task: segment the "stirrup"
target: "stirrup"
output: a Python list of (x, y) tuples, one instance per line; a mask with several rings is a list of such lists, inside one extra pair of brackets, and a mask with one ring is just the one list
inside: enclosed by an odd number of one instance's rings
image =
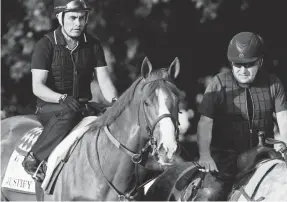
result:
[(41, 161), (41, 162), (37, 168), (35, 172), (32, 176), (33, 179), (37, 181), (42, 182), (44, 180), (45, 176), (45, 171), (43, 167), (43, 165), (44, 167), (46, 162), (45, 161)]

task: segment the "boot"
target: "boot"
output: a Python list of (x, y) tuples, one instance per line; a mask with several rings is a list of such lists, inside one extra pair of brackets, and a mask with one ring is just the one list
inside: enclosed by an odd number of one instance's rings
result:
[(24, 169), (28, 174), (33, 175), (37, 169), (40, 163), (40, 159), (39, 161), (34, 155), (33, 152), (28, 152), (27, 156), (24, 159), (22, 163), (22, 165), (24, 168)]
[[(46, 164), (45, 161), (42, 161), (42, 162), (35, 157), (33, 153), (34, 152), (29, 152), (22, 162), (22, 166), (23, 166), (25, 171), (30, 175), (32, 176), (32, 178), (40, 182), (41, 182), (44, 180), (46, 168)], [(37, 174), (36, 172), (37, 170)]]

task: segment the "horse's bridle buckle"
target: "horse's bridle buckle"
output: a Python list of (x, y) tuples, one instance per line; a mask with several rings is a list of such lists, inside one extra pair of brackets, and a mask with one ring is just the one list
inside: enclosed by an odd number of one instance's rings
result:
[(141, 163), (142, 159), (142, 155), (140, 154), (134, 154), (131, 159), (133, 163), (137, 164)]
[(118, 195), (118, 201), (128, 201), (127, 197), (124, 195)]

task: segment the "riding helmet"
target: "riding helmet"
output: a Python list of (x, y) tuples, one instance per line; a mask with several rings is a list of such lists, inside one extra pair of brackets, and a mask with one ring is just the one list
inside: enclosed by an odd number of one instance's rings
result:
[(86, 0), (54, 0), (54, 10), (55, 14), (57, 14), (61, 12), (65, 12), (82, 11), (87, 11), (87, 12), (91, 10), (91, 9), (85, 1)]
[(264, 55), (264, 43), (262, 38), (258, 35), (254, 33), (250, 32), (242, 32), (237, 34), (232, 38), (232, 39), (229, 44), (227, 54), (228, 59), (230, 62), (241, 63), (246, 63), (253, 62), (260, 58)]

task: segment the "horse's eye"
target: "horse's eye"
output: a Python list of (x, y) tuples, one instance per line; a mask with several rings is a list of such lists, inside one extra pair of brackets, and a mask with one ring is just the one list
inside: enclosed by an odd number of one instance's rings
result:
[(147, 106), (149, 106), (149, 103), (146, 101), (144, 101), (144, 105)]

